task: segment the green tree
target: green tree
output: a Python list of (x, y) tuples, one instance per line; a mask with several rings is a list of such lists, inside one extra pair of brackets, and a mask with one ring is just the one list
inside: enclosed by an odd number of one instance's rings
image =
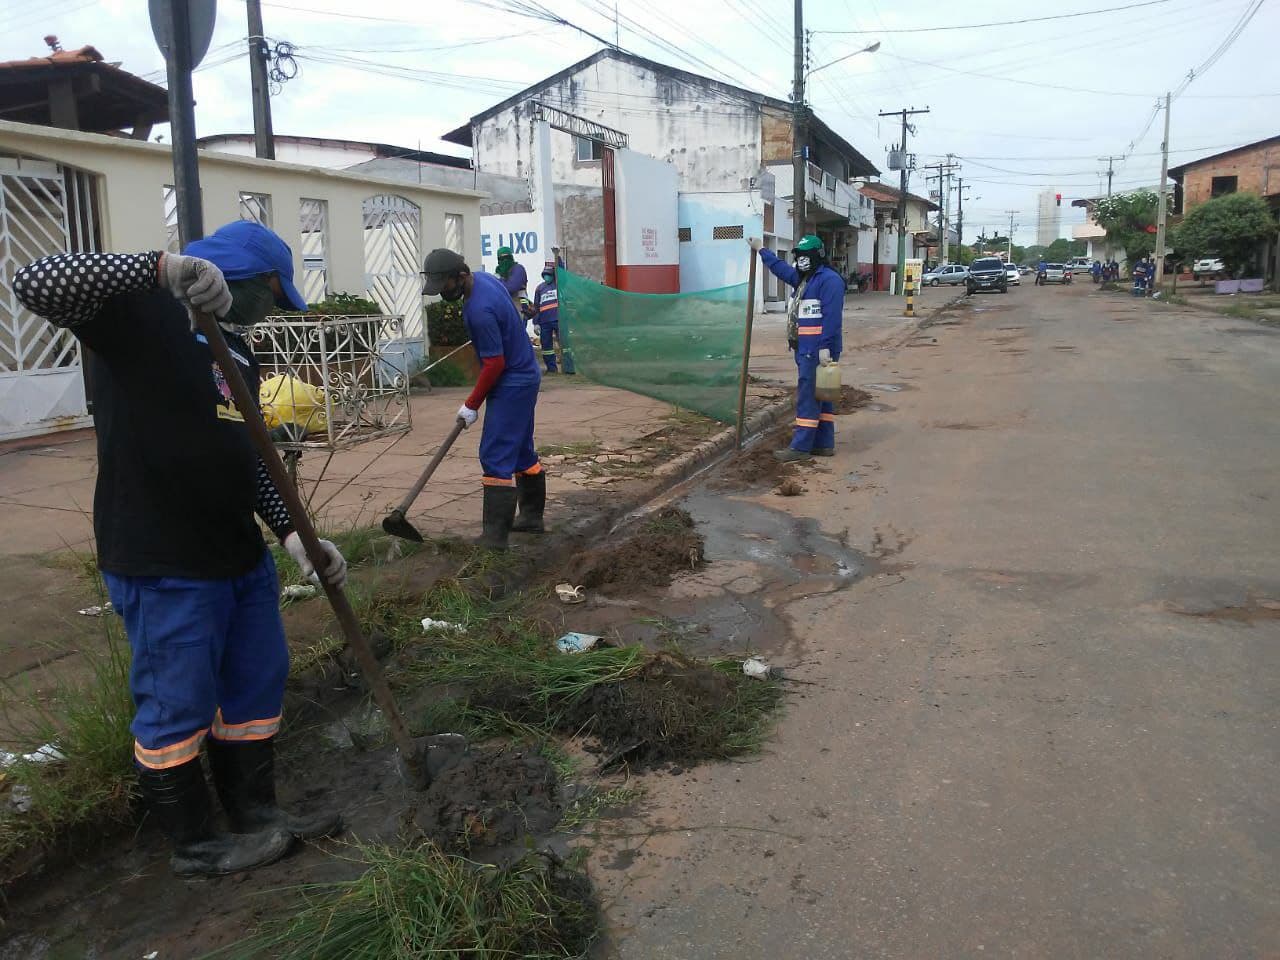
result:
[(1173, 234), (1173, 244), (1182, 258), (1191, 260), (1213, 256), (1221, 258), (1230, 274), (1236, 278), (1254, 264), (1259, 248), (1277, 229), (1276, 221), (1267, 203), (1259, 196), (1247, 193), (1232, 193), (1209, 200), (1191, 210)]
[(1153, 192), (1146, 189), (1126, 194), (1119, 194), (1097, 201), (1093, 217), (1096, 223), (1106, 230), (1109, 244), (1124, 250), (1128, 261), (1132, 264), (1153, 253), (1156, 244), (1154, 229), (1159, 197)]

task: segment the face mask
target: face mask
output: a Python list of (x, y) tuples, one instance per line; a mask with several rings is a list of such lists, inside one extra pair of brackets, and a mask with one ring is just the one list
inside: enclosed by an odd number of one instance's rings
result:
[(452, 277), (448, 283), (441, 290), (440, 295), (443, 300), (450, 302), (455, 302), (463, 298), (464, 292), (462, 281), (460, 277)]
[(555, 274), (545, 273), (542, 275), (543, 281), (549, 284), (553, 283), (555, 279)]
[(274, 293), (268, 280), (260, 276), (248, 279), (228, 281), (228, 287), (232, 296), (232, 305), (230, 311), (220, 322), (235, 327), (250, 327), (259, 323), (277, 309)]
[(514, 259), (503, 258), (498, 260), (496, 271), (499, 276), (505, 279), (512, 269), (514, 265)]
[(797, 271), (803, 274), (810, 272), (812, 265), (811, 259), (807, 254), (796, 257), (795, 264)]

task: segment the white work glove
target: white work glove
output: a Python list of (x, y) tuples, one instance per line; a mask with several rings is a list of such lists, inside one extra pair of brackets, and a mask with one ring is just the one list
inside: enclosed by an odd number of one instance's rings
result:
[(763, 248), (763, 240), (758, 237), (751, 237), (746, 241), (752, 251), (757, 253)]
[(463, 422), (466, 428), (475, 423), (478, 417), (478, 411), (474, 410), (463, 404), (459, 409), (457, 415), (457, 419)]
[[(323, 539), (318, 542), (328, 558), (328, 565), (323, 572), (324, 579), (329, 583), (340, 588), (344, 586), (347, 578), (347, 564), (339, 549), (331, 542)], [(288, 534), (283, 542), (283, 547), (298, 565), (303, 575), (319, 585), (320, 581), (299, 534), (295, 531)]]
[(818, 352), (819, 363), (826, 366), (832, 362), (832, 357), (830, 349), (826, 348), (820, 348)]
[(201, 258), (170, 253), (164, 253), (161, 264), (161, 286), (168, 290), (190, 311), (199, 311), (211, 314), (217, 318), (226, 317), (232, 306), (232, 296), (221, 270), (214, 263)]

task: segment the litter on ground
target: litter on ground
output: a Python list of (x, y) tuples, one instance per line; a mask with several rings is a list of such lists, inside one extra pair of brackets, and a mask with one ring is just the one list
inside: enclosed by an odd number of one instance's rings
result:
[(576, 586), (569, 583), (556, 584), (555, 591), (557, 596), (560, 601), (567, 604), (575, 604), (584, 602), (586, 598), (583, 585)]
[(752, 657), (743, 662), (743, 673), (749, 677), (757, 679), (768, 679), (771, 674), (771, 669), (768, 663), (758, 657)]
[(558, 640), (556, 645), (558, 650), (563, 653), (581, 653), (591, 649), (602, 639), (598, 636), (574, 632), (568, 632)]
[(421, 623), (424, 632), (429, 632), (433, 630), (438, 630), (459, 633), (464, 633), (464, 627), (460, 624), (428, 617), (423, 619)]
[(297, 584), (284, 587), (280, 595), (283, 601), (293, 601), (310, 599), (317, 595), (317, 587), (313, 584)]
[(92, 605), (78, 610), (79, 615), (90, 617), (98, 617), (106, 614), (112, 612), (113, 608), (109, 601), (101, 605)]

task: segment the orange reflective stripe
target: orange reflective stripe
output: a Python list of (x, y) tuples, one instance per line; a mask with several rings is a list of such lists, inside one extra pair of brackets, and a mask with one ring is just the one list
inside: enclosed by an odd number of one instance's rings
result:
[(257, 719), (235, 724), (226, 723), (219, 708), (210, 732), (215, 739), (226, 741), (245, 740), (262, 740), (275, 736), (279, 731), (282, 719), (278, 714), (275, 718)]
[(207, 730), (202, 730), (190, 737), (177, 743), (159, 748), (146, 748), (136, 741), (134, 751), (137, 762), (147, 768), (160, 770), (178, 766), (187, 763), (199, 756), (201, 746), (208, 732)]
[(822, 327), (797, 327), (795, 331), (803, 337), (818, 337), (822, 336)]
[(486, 486), (516, 486), (516, 481), (512, 478), (501, 478), (485, 476), (482, 479), (482, 484)]
[(835, 415), (831, 413), (820, 413), (820, 420), (825, 421), (831, 422), (835, 423)]
[(542, 312), (550, 310), (554, 310), (558, 308), (558, 302), (553, 301), (542, 305), (539, 309), (539, 312)]
[(534, 476), (543, 472), (543, 467), (539, 461), (532, 466), (522, 471), (518, 471), (518, 475), (530, 476)]
[(795, 420), (795, 425), (800, 427), (815, 428), (819, 425), (819, 421), (815, 419), (800, 418), (798, 416)]

